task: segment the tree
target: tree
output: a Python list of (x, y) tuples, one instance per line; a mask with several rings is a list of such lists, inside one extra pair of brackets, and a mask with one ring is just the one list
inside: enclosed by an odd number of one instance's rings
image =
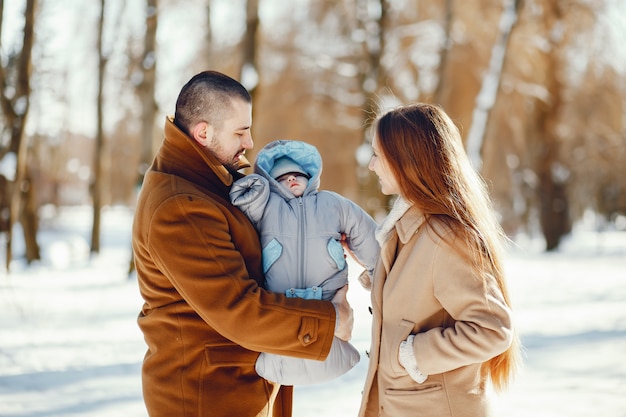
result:
[(250, 92), (254, 101), (255, 89), (258, 84), (257, 51), (257, 35), (259, 24), (259, 0), (246, 0), (246, 27), (242, 42), (242, 64), (239, 73), (239, 78)]
[[(6, 66), (0, 64), (0, 104), (5, 121), (5, 127), (9, 140), (8, 146), (0, 149), (0, 161), (10, 154), (15, 156), (15, 173), (14, 178), (4, 182), (5, 187), (3, 191), (4, 199), (3, 211), (8, 209), (6, 259), (6, 268), (9, 269), (12, 258), (13, 224), (20, 218), (26, 245), (26, 258), (29, 263), (40, 258), (39, 247), (36, 240), (36, 215), (34, 211), (32, 184), (28, 172), (28, 142), (25, 136), (25, 127), (30, 105), (30, 86), (32, 50), (35, 38), (34, 28), (35, 22), (36, 0), (27, 0), (24, 14), (25, 18), (21, 51), (9, 60)], [(0, 0), (0, 46), (1, 40), (4, 1)]]
[(452, 24), (454, 16), (454, 4), (453, 0), (445, 0), (444, 5), (444, 15), (445, 13), (443, 28), (444, 38), (440, 48), (440, 61), (438, 70), (437, 85), (434, 94), (434, 103), (439, 104), (443, 103), (444, 101), (443, 89), (446, 72), (448, 68), (448, 51), (450, 48), (452, 40), (451, 35)]
[[(144, 45), (140, 68), (140, 82), (136, 89), (142, 106), (141, 122), (141, 134), (142, 152), (137, 182), (138, 187), (142, 184), (146, 172), (152, 162), (155, 152), (155, 118), (158, 110), (158, 106), (155, 100), (156, 70), (157, 65), (156, 40), (158, 21), (158, 0), (147, 0), (145, 24)], [(132, 247), (129, 268), (128, 272), (130, 276), (135, 269)]]
[(503, 9), (499, 25), (499, 31), (498, 36), (492, 50), (488, 69), (482, 80), (481, 88), (476, 98), (476, 104), (473, 113), (472, 123), (466, 139), (466, 146), (468, 154), (475, 168), (480, 170), (482, 163), (482, 158), (481, 154), (486, 128), (489, 122), (489, 118), (490, 112), (496, 101), (502, 77), (502, 71), (508, 50), (510, 35), (518, 19), (518, 15), (521, 2), (520, 0), (503, 0)]
[[(564, 175), (562, 166), (559, 162), (560, 156), (560, 143), (558, 131), (559, 119), (563, 104), (562, 96), (563, 88), (558, 76), (561, 69), (558, 53), (552, 53), (546, 55), (547, 68), (546, 73), (545, 86), (549, 94), (549, 101), (540, 104), (538, 111), (537, 153), (535, 157), (536, 169), (538, 180), (539, 221), (546, 244), (546, 251), (552, 251), (557, 249), (563, 236), (570, 232), (571, 226), (569, 215), (569, 204), (567, 194), (567, 179), (569, 175)], [(562, 22), (562, 13), (558, 2), (551, 2), (545, 14), (546, 18), (553, 22)], [(562, 38), (553, 38), (554, 50), (559, 51)]]
[[(611, 220), (626, 212), (626, 177), (620, 174), (626, 161), (624, 109), (626, 105), (624, 29), (616, 17), (626, 11), (621, 0), (573, 0), (565, 3), (561, 0), (403, 0), (358, 0), (285, 2), (249, 0), (227, 4), (228, 19), (220, 20), (226, 3), (193, 0), (198, 7), (180, 8), (177, 1), (161, 1), (161, 8), (176, 7), (178, 13), (162, 13), (158, 23), (163, 27), (189, 21), (200, 22), (161, 39), (181, 52), (159, 68), (159, 90), (168, 101), (184, 73), (214, 68), (240, 79), (253, 93), (255, 151), (272, 139), (302, 139), (317, 145), (324, 158), (323, 186), (350, 197), (373, 213), (386, 211), (388, 203), (367, 169), (371, 121), (379, 109), (420, 100), (442, 105), (457, 124), (493, 194), (506, 233), (542, 233), (549, 248), (555, 248), (574, 222), (591, 210)], [(21, 179), (0, 177), (2, 223), (21, 221), (26, 232), (30, 223), (36, 228), (35, 206), (25, 199), (50, 194), (53, 165), (67, 171), (69, 159), (80, 155), (80, 175), (74, 169), (72, 186), (64, 183), (59, 204), (89, 203), (83, 192), (70, 194), (66, 190), (89, 185), (94, 201), (93, 249), (98, 245), (99, 207), (112, 201), (107, 183), (116, 185), (117, 201), (132, 201), (132, 188), (151, 162), (156, 140), (154, 119), (158, 109), (155, 96), (156, 70), (156, 0), (143, 2), (106, 1), (107, 10), (148, 4), (148, 14), (128, 13), (117, 27), (108, 14), (100, 33), (99, 64), (106, 64), (87, 91), (100, 81), (98, 140), (90, 181), (83, 180), (95, 142), (83, 132), (84, 141), (69, 141), (77, 113), (71, 110), (66, 121), (53, 121), (53, 130), (38, 132), (52, 117), (50, 95), (41, 95), (48, 88), (57, 91), (58, 78), (40, 76), (45, 71), (54, 71), (62, 60), (43, 61), (30, 81), (32, 88), (28, 133), (34, 127), (33, 138), (51, 138), (60, 147), (73, 147), (73, 152), (59, 152), (59, 164), (34, 165), (32, 144), (21, 142), (31, 153), (19, 152)], [(18, 133), (25, 102), (18, 90), (18, 71), (28, 53), (27, 43), (19, 52), (2, 52), (3, 77), (0, 157), (17, 161), (18, 150), (11, 138)], [(63, 10), (66, 2), (51, 2), (55, 7), (40, 7), (39, 30), (46, 28), (48, 13)], [(125, 156), (127, 173), (109, 171), (107, 161)], [(65, 89), (68, 100), (53, 100), (55, 110), (73, 105), (73, 89)], [(74, 36), (70, 49), (78, 51), (72, 56), (91, 56)], [(76, 61), (70, 62), (65, 79), (75, 82)], [(114, 42), (130, 30), (136, 42)], [(516, 19), (501, 19), (510, 16), (503, 5), (516, 10)], [(107, 102), (106, 95), (115, 95), (116, 100)], [(28, 210), (32, 219), (19, 217)], [(49, 133), (68, 128), (59, 136)], [(12, 196), (19, 189), (20, 200)]]
[[(93, 213), (93, 218), (90, 250), (91, 254), (100, 252), (100, 238), (101, 214), (104, 198), (103, 194), (105, 189), (105, 174), (109, 174), (108, 155), (105, 142), (104, 123), (105, 92), (104, 88), (107, 65), (110, 53), (107, 49), (103, 37), (105, 25), (105, 12), (106, 0), (101, 0), (100, 5), (100, 11), (97, 28), (97, 48), (98, 56), (96, 110), (96, 132), (93, 163), (93, 168), (90, 187), (92, 197)], [(115, 20), (113, 27), (116, 28), (120, 26), (124, 12), (124, 7), (121, 7)]]
[(100, 249), (100, 232), (101, 220), (103, 171), (104, 145), (103, 113), (104, 99), (103, 93), (104, 87), (104, 79), (107, 60), (104, 54), (103, 37), (105, 14), (105, 0), (101, 0), (100, 5), (100, 13), (98, 22), (97, 49), (98, 53), (97, 90), (97, 120), (96, 137), (93, 164), (93, 172), (90, 189), (92, 194), (93, 216), (90, 253), (99, 253)]
[(356, 158), (357, 162), (357, 177), (360, 189), (360, 199), (367, 211), (374, 216), (385, 212), (389, 202), (387, 197), (381, 196), (376, 176), (370, 172), (368, 167), (371, 154), (368, 149), (371, 144), (371, 127), (376, 115), (380, 110), (378, 99), (380, 92), (380, 87), (385, 85), (383, 80), (387, 78), (384, 65), (382, 65), (382, 55), (385, 49), (385, 37), (388, 31), (389, 19), (388, 14), (389, 0), (362, 0), (356, 2), (356, 17), (355, 38), (361, 41), (361, 55), (356, 55), (359, 84), (363, 98), (362, 110), (362, 127), (363, 143), (357, 150)]
[(158, 17), (158, 0), (147, 0), (146, 11), (145, 25), (144, 48), (141, 61), (140, 72), (140, 82), (137, 88), (137, 91), (141, 104), (142, 111), (141, 116), (141, 137), (142, 149), (141, 164), (138, 181), (138, 185), (142, 183), (145, 172), (152, 162), (155, 151), (155, 119), (158, 108), (155, 98), (156, 72), (157, 67), (156, 52), (157, 47), (156, 40)]

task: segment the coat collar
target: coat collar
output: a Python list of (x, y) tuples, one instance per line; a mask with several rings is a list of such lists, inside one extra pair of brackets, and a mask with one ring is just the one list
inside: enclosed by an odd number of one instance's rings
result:
[(412, 234), (416, 233), (418, 228), (424, 221), (424, 217), (421, 211), (412, 204), (404, 199), (399, 195), (394, 203), (392, 208), (387, 216), (376, 229), (376, 240), (380, 243), (381, 247), (385, 245), (386, 241), (393, 237), (394, 231), (402, 243), (405, 244)]
[(402, 244), (406, 244), (412, 236), (418, 232), (419, 228), (424, 222), (425, 218), (422, 212), (419, 208), (413, 206), (407, 210), (407, 211), (396, 223), (396, 230), (398, 237)]
[[(234, 181), (243, 175), (239, 173), (230, 171), (212, 155), (175, 125), (172, 116), (166, 117), (164, 131), (165, 135), (163, 144), (155, 162), (157, 170), (168, 170), (197, 184), (211, 183), (216, 187), (227, 191)], [(239, 170), (250, 166), (248, 161), (243, 155)]]
[(413, 205), (406, 210), (396, 221), (389, 236), (385, 242), (381, 247), (381, 257), (385, 270), (385, 275), (389, 273), (397, 254), (399, 241), (403, 246), (410, 240), (413, 235), (417, 233), (420, 227), (425, 222), (425, 217), (420, 209)]

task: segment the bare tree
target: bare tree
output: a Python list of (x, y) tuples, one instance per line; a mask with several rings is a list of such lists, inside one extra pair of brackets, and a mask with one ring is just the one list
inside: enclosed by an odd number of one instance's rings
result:
[[(359, 194), (367, 211), (374, 215), (378, 212), (385, 211), (388, 203), (387, 198), (379, 194), (379, 186), (375, 176), (368, 170), (369, 152), (364, 151), (369, 148), (371, 134), (370, 129), (373, 121), (379, 109), (378, 97), (379, 87), (384, 85), (384, 80), (386, 76), (385, 68), (381, 62), (383, 52), (385, 48), (385, 38), (387, 27), (390, 23), (388, 17), (389, 0), (361, 0), (356, 2), (356, 30), (362, 34), (361, 39), (362, 55), (356, 57), (361, 63), (357, 65), (359, 82), (363, 99), (363, 107), (362, 111), (363, 119), (363, 144), (357, 151), (357, 177), (360, 189)], [(371, 10), (377, 10), (378, 14), (372, 14)]]
[(254, 98), (254, 93), (258, 82), (257, 53), (257, 34), (259, 26), (259, 0), (246, 0), (246, 28), (242, 43), (242, 65), (239, 71), (240, 79), (248, 89)]
[[(251, 89), (257, 110), (254, 127), (257, 149), (273, 138), (300, 138), (316, 143), (324, 157), (324, 186), (352, 197), (371, 211), (385, 207), (385, 197), (367, 184), (368, 170), (352, 159), (361, 144), (365, 161), (369, 126), (378, 104), (400, 104), (417, 100), (441, 103), (458, 124), (465, 138), (471, 129), (470, 148), (493, 193), (509, 233), (537, 230), (550, 236), (549, 248), (569, 229), (568, 216), (574, 221), (589, 209), (606, 211), (607, 218), (624, 205), (624, 183), (618, 163), (624, 159), (623, 86), (624, 66), (598, 67), (593, 48), (620, 52), (599, 35), (608, 21), (593, 22), (609, 5), (609, 0), (578, 0), (569, 2), (566, 14), (561, 0), (510, 0), (425, 1), (356, 0), (285, 3), (265, 16), (259, 8), (281, 4), (246, 0), (237, 12), (245, 13), (246, 25), (236, 46), (229, 36), (222, 44), (221, 25), (212, 26), (207, 18), (207, 47), (189, 65), (203, 69), (210, 66), (239, 78)], [(144, 48), (128, 43), (130, 68), (144, 67), (131, 73), (142, 114), (140, 175), (134, 170), (125, 177), (127, 188), (140, 178), (152, 159), (156, 108), (154, 93), (156, 33), (156, 0), (148, 3)], [(13, 109), (24, 108), (16, 91), (19, 54), (8, 54), (3, 50), (4, 103), (0, 152), (14, 156), (20, 150), (8, 151), (15, 125), (5, 107), (8, 98)], [(99, 124), (100, 145), (112, 149), (96, 151), (92, 189), (95, 205), (108, 203), (107, 185), (96, 193), (96, 181), (113, 181), (105, 165), (112, 156), (114, 135), (104, 140), (110, 122), (106, 119)], [(18, 189), (42, 195), (27, 178), (39, 181), (33, 163), (29, 171), (21, 158), (22, 174)], [(102, 69), (99, 94), (101, 101), (116, 84), (109, 81), (118, 62), (110, 53), (106, 79)], [(115, 138), (137, 137), (138, 124), (124, 122)], [(9, 206), (19, 201), (10, 193), (2, 193), (5, 209), (1, 222), (9, 219)], [(519, 11), (519, 16), (497, 23), (503, 14), (496, 3)], [(114, 26), (106, 17), (103, 48), (109, 48), (107, 28)], [(32, 205), (21, 202), (12, 223)], [(139, 150), (129, 147), (134, 165), (139, 159)], [(548, 20), (558, 5), (563, 16)], [(211, 0), (202, 2), (210, 18)], [(573, 73), (588, 74), (572, 83)], [(106, 64), (107, 54), (101, 49), (100, 63)], [(482, 112), (482, 118), (471, 118), (474, 110)], [(562, 35), (567, 38), (560, 43), (551, 37)], [(31, 118), (39, 110), (34, 105), (30, 110)], [(86, 141), (91, 156), (93, 141)], [(123, 22), (140, 23), (136, 17)], [(106, 2), (108, 8), (120, 3)], [(22, 201), (29, 193), (20, 192)]]
[(141, 81), (137, 88), (139, 97), (142, 105), (141, 132), (142, 154), (140, 172), (138, 183), (141, 184), (146, 170), (151, 163), (154, 156), (155, 148), (155, 117), (158, 110), (158, 106), (155, 100), (156, 68), (156, 40), (158, 17), (158, 0), (147, 0), (145, 33), (144, 40), (144, 48), (141, 63)]
[[(108, 154), (106, 147), (104, 129), (104, 89), (106, 70), (108, 61), (109, 53), (105, 48), (103, 36), (105, 24), (105, 12), (106, 0), (101, 0), (100, 4), (101, 8), (98, 22), (97, 43), (98, 59), (96, 109), (96, 133), (93, 163), (93, 169), (90, 186), (92, 198), (93, 212), (93, 218), (90, 251), (92, 253), (99, 253), (100, 249), (101, 221), (101, 213), (104, 199), (103, 194), (105, 187), (105, 173), (108, 173)], [(124, 7), (120, 7), (113, 26), (115, 28), (120, 26), (124, 12)]]
[(510, 35), (518, 19), (518, 14), (521, 4), (521, 0), (503, 0), (503, 11), (499, 25), (500, 31), (497, 39), (492, 49), (492, 53), (488, 70), (483, 79), (480, 91), (476, 99), (476, 103), (473, 114), (472, 123), (466, 141), (466, 146), (468, 154), (472, 162), (476, 169), (480, 169), (482, 162), (481, 151), (485, 135), (486, 128), (489, 122), (489, 114), (495, 103), (500, 85), (502, 71), (507, 53)]
[[(9, 60), (7, 66), (0, 65), (0, 104), (5, 122), (5, 127), (8, 131), (9, 143), (7, 147), (0, 150), (0, 160), (10, 153), (15, 154), (16, 163), (14, 180), (4, 181), (6, 188), (2, 190), (5, 197), (4, 201), (9, 207), (4, 206), (3, 210), (8, 209), (6, 259), (6, 268), (9, 269), (12, 258), (12, 233), (13, 225), (19, 217), (21, 221), (26, 245), (26, 258), (29, 263), (34, 260), (40, 259), (39, 247), (36, 240), (36, 218), (33, 200), (33, 192), (27, 169), (28, 159), (28, 142), (24, 135), (26, 122), (30, 105), (30, 86), (32, 50), (35, 36), (34, 29), (35, 20), (36, 0), (27, 0), (24, 13), (25, 21), (24, 25), (22, 49), (14, 58)], [(0, 0), (0, 38), (2, 31), (4, 1)]]
[(440, 54), (440, 61), (438, 71), (438, 79), (434, 94), (434, 102), (441, 105), (444, 101), (443, 92), (444, 79), (446, 74), (448, 59), (448, 52), (450, 48), (452, 40), (451, 35), (451, 31), (454, 14), (453, 4), (454, 4), (453, 0), (445, 0), (444, 5), (445, 10), (444, 11), (445, 15), (444, 20), (444, 39), (441, 45)]
[(99, 253), (100, 249), (100, 230), (101, 222), (103, 169), (104, 147), (103, 114), (104, 97), (103, 96), (105, 69), (106, 69), (107, 59), (104, 54), (103, 45), (103, 37), (105, 13), (105, 0), (101, 0), (100, 5), (101, 6), (98, 24), (97, 47), (98, 54), (97, 91), (97, 123), (93, 165), (93, 172), (90, 189), (92, 197), (93, 209), (93, 218), (90, 251), (92, 253)]
[[(142, 125), (141, 129), (142, 155), (140, 163), (140, 169), (137, 181), (138, 187), (142, 184), (146, 172), (152, 162), (155, 152), (155, 118), (158, 111), (158, 106), (155, 99), (156, 71), (157, 62), (156, 59), (156, 38), (158, 22), (158, 0), (147, 0), (145, 33), (144, 38), (144, 50), (142, 56), (140, 68), (141, 76), (141, 81), (138, 86), (137, 90), (142, 106)], [(135, 269), (134, 260), (131, 247), (131, 255), (128, 273), (129, 277)]]
[[(535, 157), (536, 171), (539, 182), (538, 187), (540, 224), (546, 244), (546, 250), (551, 251), (558, 248), (561, 238), (569, 232), (571, 228), (569, 217), (567, 190), (567, 184), (565, 176), (559, 174), (559, 166), (560, 144), (558, 132), (559, 118), (563, 104), (561, 96), (563, 89), (558, 76), (560, 72), (560, 61), (557, 53), (547, 54), (546, 87), (550, 96), (550, 100), (539, 108), (537, 151)], [(562, 18), (562, 13), (558, 2), (550, 2), (546, 17), (554, 20), (558, 23)], [(555, 51), (559, 50), (561, 39), (552, 39)]]

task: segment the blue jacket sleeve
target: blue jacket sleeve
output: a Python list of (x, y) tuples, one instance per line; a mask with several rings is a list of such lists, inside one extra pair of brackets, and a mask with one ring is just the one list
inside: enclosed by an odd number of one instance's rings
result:
[(240, 209), (251, 221), (258, 230), (258, 223), (262, 217), (264, 211), (268, 202), (270, 193), (269, 186), (269, 181), (258, 174), (250, 174), (233, 183), (230, 193), (231, 203)]
[(359, 206), (345, 197), (339, 196), (341, 201), (343, 213), (342, 219), (343, 225), (343, 230), (346, 235), (348, 246), (358, 262), (362, 264), (371, 276), (380, 252), (380, 248), (378, 243), (375, 238), (375, 232), (377, 225), (371, 216)]

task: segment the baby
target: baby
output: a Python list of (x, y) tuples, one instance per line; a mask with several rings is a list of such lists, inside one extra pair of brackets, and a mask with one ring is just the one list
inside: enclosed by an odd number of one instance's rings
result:
[[(314, 146), (300, 141), (279, 140), (266, 145), (258, 154), (255, 164), (255, 172), (234, 183), (230, 193), (232, 203), (243, 211), (250, 219), (259, 233), (263, 250), (263, 264), (267, 290), (284, 293), (289, 297), (330, 300), (338, 289), (348, 283), (348, 269), (341, 241), (343, 237), (355, 258), (366, 268), (362, 275), (371, 275), (380, 250), (374, 237), (376, 223), (363, 209), (345, 197), (330, 191), (319, 191), (322, 162), (320, 154)], [(326, 361), (319, 361), (262, 353), (256, 363), (256, 371), (261, 377), (285, 385), (295, 385), (319, 383), (338, 377), (352, 368), (360, 357), (354, 346), (335, 337)], [(368, 277), (359, 281), (368, 282)]]

